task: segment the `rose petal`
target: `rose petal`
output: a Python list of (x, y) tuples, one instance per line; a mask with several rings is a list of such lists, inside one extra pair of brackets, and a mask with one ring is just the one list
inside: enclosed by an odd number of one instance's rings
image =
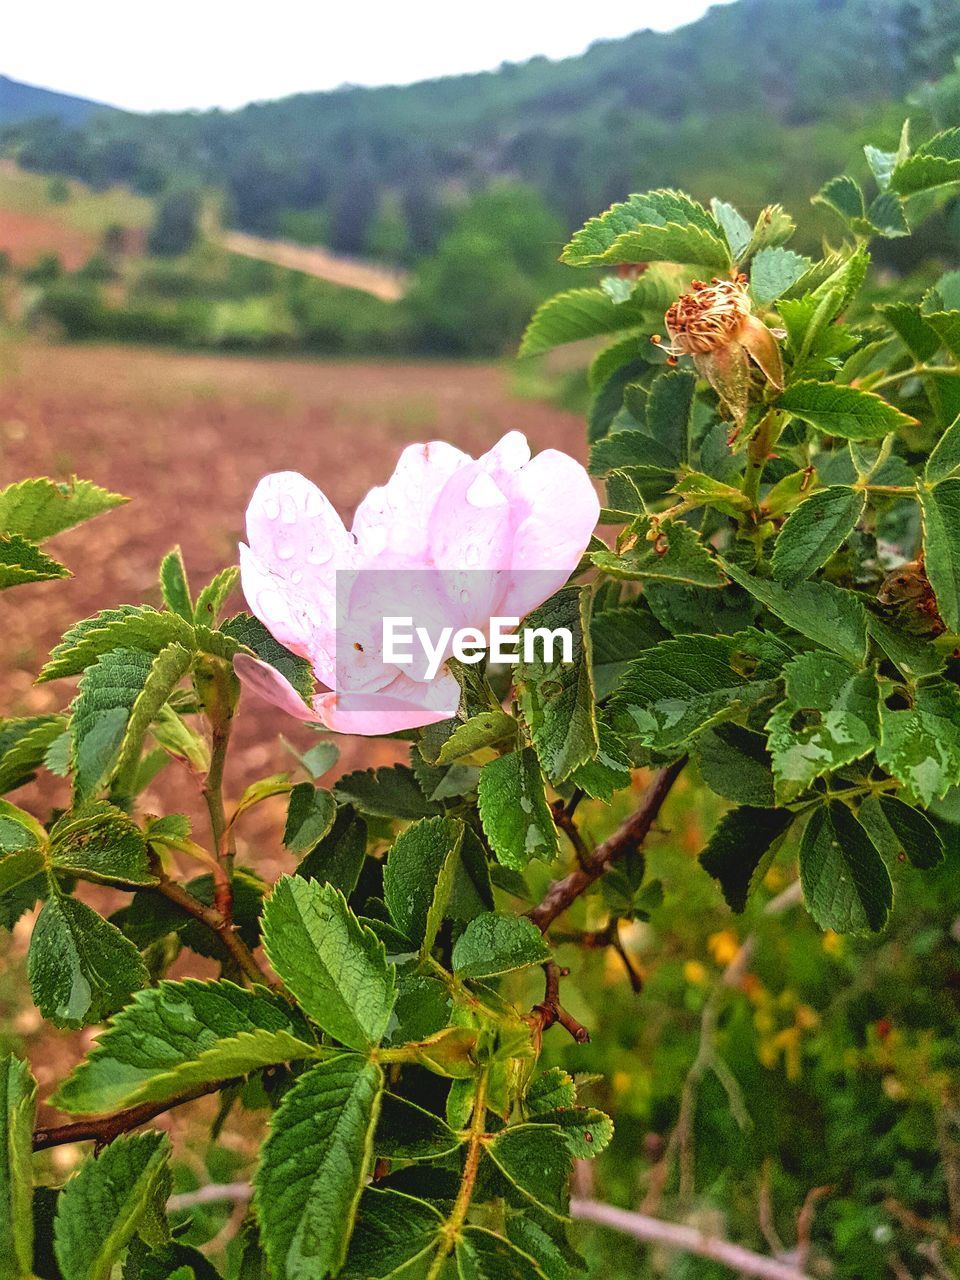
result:
[(426, 567), (429, 562), (428, 518), (447, 480), (459, 469), (471, 463), (470, 456), (442, 441), (409, 446), (404, 449), (393, 473), (386, 485), (372, 489), (358, 506), (352, 528), (363, 562), (369, 567), (376, 561), (378, 567)]
[(267, 663), (250, 655), (243, 653), (235, 655), (233, 662), (234, 670), (241, 683), (266, 701), (280, 708), (301, 721), (316, 722), (319, 718), (317, 710), (307, 705), (287, 679), (278, 671)]
[(403, 675), (377, 693), (322, 693), (316, 700), (317, 711), (322, 722), (329, 728), (337, 732), (368, 736), (378, 736), (426, 726), (450, 718), (456, 714), (460, 699), (460, 685), (448, 670), (444, 669), (431, 683), (418, 683)]

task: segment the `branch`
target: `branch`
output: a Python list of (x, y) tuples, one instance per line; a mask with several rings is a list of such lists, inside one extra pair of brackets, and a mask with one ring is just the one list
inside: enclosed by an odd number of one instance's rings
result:
[(167, 878), (162, 878), (158, 883), (149, 887), (169, 900), (213, 931), (243, 973), (253, 982), (266, 984), (278, 990), (280, 986), (279, 981), (260, 966), (252, 952), (236, 931), (231, 921), (225, 917), (218, 908), (207, 906), (174, 881)]
[[(697, 1054), (685, 1078), (677, 1121), (661, 1158), (653, 1170), (643, 1207), (649, 1211), (658, 1207), (675, 1154), (679, 1156), (681, 1198), (690, 1196), (693, 1181), (691, 1138), (693, 1118), (700, 1083), (708, 1069), (712, 1069), (724, 1089), (741, 1129), (749, 1122), (737, 1080), (725, 1062), (716, 1052), (715, 1037), (721, 1004), (726, 991), (740, 984), (754, 951), (758, 935), (753, 932), (747, 934), (710, 993), (702, 1010)], [(800, 901), (803, 895), (799, 879), (766, 903), (763, 909), (763, 916), (776, 917)]]
[(695, 1227), (669, 1222), (595, 1201), (575, 1199), (570, 1201), (570, 1214), (575, 1219), (587, 1221), (619, 1231), (640, 1241), (678, 1250), (721, 1263), (743, 1276), (759, 1277), (763, 1280), (811, 1280), (807, 1274), (790, 1264), (757, 1253), (719, 1237), (709, 1235)]
[(587, 1043), (590, 1038), (589, 1031), (561, 1006), (559, 999), (559, 980), (568, 974), (569, 970), (560, 967), (553, 961), (548, 961), (543, 967), (545, 975), (545, 992), (543, 1000), (534, 1006), (529, 1018), (537, 1045), (539, 1045), (543, 1032), (556, 1023), (564, 1027), (578, 1044)]
[(148, 1102), (101, 1117), (70, 1122), (62, 1125), (38, 1128), (33, 1132), (33, 1147), (35, 1151), (72, 1143), (93, 1140), (99, 1148), (118, 1136), (142, 1125), (167, 1111), (203, 1096), (216, 1092), (237, 1081), (231, 1079), (203, 1083), (173, 1098), (158, 1102)]
[(611, 836), (581, 861), (580, 865), (561, 880), (553, 882), (541, 902), (528, 912), (528, 916), (542, 932), (600, 877), (614, 861), (639, 848), (648, 834), (670, 790), (686, 763), (686, 756), (656, 773), (637, 811)]

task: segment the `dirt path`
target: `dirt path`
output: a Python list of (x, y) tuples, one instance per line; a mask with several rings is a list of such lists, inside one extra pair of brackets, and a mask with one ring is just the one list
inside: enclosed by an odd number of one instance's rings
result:
[(221, 244), (231, 252), (261, 260), (325, 280), (336, 285), (360, 290), (388, 302), (398, 301), (406, 291), (408, 280), (407, 273), (360, 260), (337, 255), (321, 247), (308, 247), (286, 241), (265, 239), (239, 231), (223, 231), (219, 237)]

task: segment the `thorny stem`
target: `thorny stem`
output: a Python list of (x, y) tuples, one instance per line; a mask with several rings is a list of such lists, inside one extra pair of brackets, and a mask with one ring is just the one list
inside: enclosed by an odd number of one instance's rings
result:
[(637, 810), (606, 840), (599, 845), (580, 866), (561, 879), (552, 883), (540, 903), (527, 912), (528, 916), (542, 933), (617, 860), (638, 849), (650, 831), (674, 783), (686, 764), (688, 758), (685, 756), (657, 772), (647, 790)]
[[(573, 813), (581, 796), (576, 794), (567, 807), (555, 806), (554, 817), (558, 827), (569, 835), (580, 864), (563, 879), (553, 882), (541, 902), (526, 914), (544, 935), (554, 920), (603, 874), (612, 862), (639, 848), (649, 832), (674, 782), (686, 764), (686, 756), (658, 772), (647, 790), (639, 807), (616, 832), (592, 852), (588, 851), (573, 820)], [(564, 1027), (578, 1044), (589, 1041), (588, 1029), (564, 1009), (559, 1000), (559, 979), (567, 974), (554, 961), (544, 964), (545, 992), (543, 1000), (534, 1007), (529, 1017), (534, 1036), (538, 1044), (545, 1030), (556, 1023)], [(632, 987), (637, 991), (639, 978), (617, 939), (611, 943), (616, 946), (627, 968)]]
[(251, 951), (236, 932), (231, 920), (225, 918), (219, 908), (205, 905), (174, 881), (165, 877), (150, 887), (212, 930), (220, 940), (232, 958), (248, 979), (255, 983), (263, 983), (278, 989), (280, 985), (277, 979), (262, 968)]
[(437, 1280), (447, 1257), (454, 1248), (467, 1216), (476, 1182), (485, 1128), (488, 1073), (486, 1068), (478, 1078), (471, 1123), (468, 1131), (467, 1150), (458, 1194), (449, 1216), (443, 1225), (440, 1243), (426, 1276), (425, 1280)]
[(72, 1143), (93, 1140), (98, 1148), (105, 1145), (118, 1136), (144, 1124), (165, 1112), (183, 1104), (222, 1089), (236, 1081), (219, 1079), (212, 1082), (205, 1082), (175, 1097), (158, 1102), (150, 1102), (124, 1109), (103, 1117), (81, 1120), (61, 1125), (36, 1128), (33, 1134), (33, 1147), (35, 1151)]

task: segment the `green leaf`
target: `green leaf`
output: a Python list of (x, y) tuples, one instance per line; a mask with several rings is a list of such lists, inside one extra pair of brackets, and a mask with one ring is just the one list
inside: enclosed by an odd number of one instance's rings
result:
[(955, 358), (960, 358), (960, 311), (955, 311), (924, 312), (924, 320), (937, 334), (940, 344)]
[[(434, 763), (448, 765), (479, 750), (515, 740), (519, 732), (519, 725), (515, 719), (503, 712), (491, 708), (480, 712), (457, 726), (442, 745)], [(425, 746), (421, 742), (421, 753)]]
[(56, 1257), (64, 1280), (109, 1280), (112, 1270), (148, 1212), (162, 1182), (170, 1152), (169, 1137), (158, 1132), (119, 1136), (95, 1158), (88, 1159), (60, 1193), (54, 1226)]
[(624, 737), (628, 733), (654, 749), (670, 752), (713, 723), (736, 716), (744, 709), (774, 694), (783, 663), (791, 653), (774, 638), (751, 630), (733, 637), (687, 636), (664, 642), (633, 661), (611, 703), (611, 716), (616, 727), (622, 716)]
[(766, 306), (787, 291), (811, 266), (810, 259), (783, 247), (768, 247), (760, 251), (753, 260), (750, 273), (750, 291), (755, 302), (760, 306)]
[(532, 661), (521, 660), (516, 667), (515, 680), (524, 717), (544, 772), (555, 782), (563, 781), (578, 767), (594, 757), (599, 746), (592, 675), (589, 624), (590, 599), (587, 588), (571, 587), (560, 591), (524, 619), (521, 637), (541, 631), (549, 633), (563, 628), (572, 637), (571, 662), (563, 661), (562, 645), (552, 645), (551, 661), (545, 661), (546, 642), (534, 640)]
[(0, 1277), (4, 1280), (25, 1280), (33, 1275), (34, 1253), (32, 1138), (37, 1106), (37, 1085), (27, 1065), (12, 1055), (0, 1059)]
[(890, 877), (883, 859), (861, 824), (846, 805), (836, 801), (814, 810), (804, 833), (800, 848), (800, 877), (808, 910), (820, 926), (841, 933), (877, 932), (884, 927), (892, 905), (893, 892)]
[(576, 288), (555, 295), (540, 306), (527, 326), (518, 353), (521, 358), (541, 354), (559, 345), (630, 329), (651, 329), (662, 324), (663, 313), (681, 287), (679, 277), (675, 280), (641, 278), (626, 302), (616, 303), (602, 288)]
[(452, 959), (454, 972), (461, 978), (487, 978), (535, 964), (541, 964), (550, 958), (550, 950), (536, 926), (526, 917), (487, 912), (478, 916), (469, 923), (454, 945)]
[(90, 518), (126, 502), (126, 498), (103, 489), (88, 481), (74, 478), (69, 482), (55, 482), (47, 478), (26, 479), (0, 489), (0, 531), (6, 535), (16, 535), (31, 542), (39, 543)]
[(54, 1099), (61, 1110), (81, 1114), (102, 1114), (140, 1103), (164, 1101), (193, 1086), (244, 1075), (265, 1066), (316, 1056), (317, 1048), (308, 1027), (286, 1001), (263, 990), (248, 991), (226, 980), (206, 981), (187, 979), (175, 982), (167, 980), (136, 993), (132, 1001), (115, 1015), (88, 1056), (59, 1087)]
[(939, 831), (923, 812), (893, 795), (882, 793), (864, 801), (859, 812), (860, 819), (879, 848), (891, 858), (901, 860), (905, 857), (918, 869), (928, 870), (940, 864), (945, 856), (945, 847)]
[(466, 1227), (457, 1240), (455, 1253), (457, 1265), (457, 1273), (460, 1280), (545, 1280), (545, 1274), (533, 1257), (507, 1239), (485, 1228), (474, 1226)]
[(698, 735), (696, 746), (698, 763), (702, 780), (717, 794), (736, 803), (759, 807), (773, 806), (774, 800), (774, 780), (771, 767), (771, 760), (762, 735), (731, 723), (718, 725)]
[(696, 375), (683, 369), (661, 374), (654, 380), (645, 404), (644, 431), (662, 449), (666, 450), (671, 465), (676, 466), (688, 460), (689, 440), (696, 385)]
[(218, 633), (209, 633), (215, 636), (226, 636), (244, 646), (281, 673), (304, 699), (309, 702), (314, 693), (314, 678), (311, 664), (308, 660), (293, 653), (278, 642), (259, 620), (246, 613), (239, 613), (223, 623)]
[(332, 886), (296, 877), (282, 877), (265, 905), (263, 917), (263, 943), (271, 965), (308, 1015), (339, 1042), (363, 1052), (381, 1041), (396, 1000), (395, 967), (386, 962), (385, 950), (370, 929), (361, 926), (340, 892)]
[(432, 816), (441, 811), (441, 805), (426, 798), (412, 769), (405, 765), (397, 765), (358, 771), (342, 776), (335, 785), (335, 793), (340, 799), (348, 802), (361, 812), (373, 816), (413, 819)]
[(154, 657), (147, 677), (132, 706), (126, 722), (118, 756), (110, 772), (116, 776), (124, 790), (130, 786), (130, 773), (137, 768), (146, 735), (180, 681), (190, 670), (194, 655), (175, 642), (167, 647)]
[(66, 716), (48, 715), (0, 721), (0, 793), (9, 792), (32, 778), (36, 769), (43, 763), (48, 749), (62, 734), (67, 724)]
[(133, 707), (145, 687), (153, 667), (152, 655), (129, 649), (117, 649), (101, 656), (82, 676), (71, 722), (73, 741), (74, 778), (75, 794), (81, 799), (95, 792), (113, 771), (122, 746)]
[(520, 870), (533, 858), (551, 859), (559, 852), (556, 829), (547, 801), (539, 759), (533, 748), (525, 747), (489, 762), (481, 768), (479, 786), (479, 808), (484, 832), (498, 860), (506, 866)]
[(742, 256), (746, 260), (765, 247), (784, 244), (791, 238), (795, 230), (795, 225), (792, 219), (778, 203), (763, 208), (757, 218), (749, 245)]
[(654, 522), (651, 517), (643, 517), (632, 526), (627, 540), (618, 553), (605, 550), (591, 553), (590, 558), (597, 568), (613, 577), (632, 580), (677, 582), (713, 588), (724, 585), (725, 579), (720, 564), (691, 527), (681, 521), (666, 519)]
[(397, 1191), (368, 1187), (361, 1197), (354, 1230), (340, 1280), (381, 1280), (405, 1274), (412, 1280), (416, 1272), (406, 1270), (407, 1266), (433, 1250), (437, 1243), (444, 1219), (436, 1208), (425, 1201)]
[(925, 806), (944, 796), (951, 786), (960, 785), (960, 693), (954, 685), (941, 679), (917, 686), (912, 706), (905, 709), (893, 709), (881, 704), (881, 743), (876, 749), (877, 762)]
[(770, 579), (754, 577), (732, 562), (725, 562), (724, 567), (729, 576), (763, 604), (783, 622), (818, 645), (837, 653), (855, 665), (862, 664), (866, 648), (866, 611), (860, 598), (854, 593), (821, 581), (799, 583), (790, 589)]
[(780, 407), (826, 434), (857, 440), (877, 439), (893, 431), (917, 425), (917, 421), (872, 392), (841, 384), (801, 381), (790, 385), (777, 402)]
[(894, 191), (882, 192), (872, 201), (867, 210), (867, 220), (871, 231), (888, 238), (895, 238), (909, 235), (911, 231), (906, 215), (905, 203)]
[(401, 932), (419, 946), (423, 955), (431, 953), (449, 899), (464, 837), (464, 824), (456, 819), (436, 817), (414, 823), (398, 837), (388, 855), (383, 873), (384, 897), (392, 919)]
[(383, 1096), (374, 1144), (377, 1155), (389, 1159), (418, 1160), (434, 1159), (455, 1151), (464, 1141), (463, 1135), (454, 1132), (439, 1116), (393, 1093), (386, 1092)]
[(745, 909), (749, 895), (763, 879), (778, 844), (793, 821), (794, 815), (788, 810), (745, 806), (730, 811), (722, 817), (706, 847), (700, 855), (701, 866), (720, 883), (725, 901), (732, 910), (740, 913)]
[(609, 802), (615, 792), (629, 785), (631, 780), (631, 761), (625, 746), (617, 735), (607, 724), (600, 722), (598, 726), (599, 746), (595, 758), (578, 768), (571, 774), (570, 782), (581, 789), (589, 796)]
[(960, 416), (958, 416), (942, 435), (931, 452), (925, 465), (924, 478), (928, 484), (933, 485), (951, 476), (960, 466)]
[(361, 1195), (372, 1161), (374, 1132), (384, 1081), (380, 1066), (351, 1055), (343, 1055), (308, 1072), (290, 1089), (273, 1118), (254, 1181), (255, 1199), (264, 1244), (273, 1270), (285, 1280), (313, 1280), (339, 1270), (345, 1259)]
[(935, 330), (929, 326), (918, 305), (904, 302), (896, 302), (877, 308), (899, 336), (910, 353), (919, 361), (928, 361), (940, 347), (940, 339)]
[(864, 491), (842, 486), (832, 486), (816, 491), (789, 515), (778, 536), (772, 559), (774, 576), (788, 588), (809, 577), (835, 553), (857, 525), (863, 513), (866, 496)]
[(949, 630), (960, 631), (960, 479), (947, 479), (930, 488), (921, 488), (919, 492), (923, 527), (924, 567), (935, 595), (940, 614)]
[(603, 214), (588, 221), (563, 250), (561, 260), (569, 265), (580, 266), (601, 263), (664, 261), (709, 267), (719, 271), (730, 271), (731, 257), (719, 226), (703, 207), (682, 193), (662, 190), (631, 196), (627, 201), (614, 205)]
[(34, 1001), (44, 1016), (60, 1026), (77, 1027), (100, 1021), (126, 1003), (133, 993), (148, 982), (148, 972), (138, 951), (120, 931), (85, 904), (75, 899), (54, 894), (46, 902), (37, 920), (31, 939), (28, 958), (29, 980)]
[(879, 744), (878, 682), (872, 673), (858, 673), (842, 660), (824, 653), (810, 652), (795, 657), (785, 668), (786, 698), (774, 711), (766, 726), (778, 800), (787, 804), (805, 792), (814, 780), (869, 753)]
[(123, 606), (118, 609), (107, 610), (74, 624), (51, 652), (49, 660), (38, 677), (38, 683), (81, 673), (101, 655), (120, 647), (156, 654), (170, 644), (176, 642), (191, 649), (195, 642), (194, 628), (174, 613), (161, 613), (147, 606)]
[(215, 626), (225, 603), (236, 587), (239, 580), (239, 567), (230, 566), (217, 573), (210, 583), (202, 589), (197, 599), (194, 614), (194, 620), (198, 625), (210, 628)]
[(486, 1152), (506, 1178), (526, 1199), (555, 1217), (564, 1217), (567, 1206), (567, 1189), (572, 1166), (572, 1157), (566, 1140), (559, 1130), (544, 1124), (534, 1122), (513, 1125), (494, 1135), (486, 1145)]
[(593, 1159), (609, 1145), (614, 1133), (614, 1125), (610, 1117), (598, 1109), (579, 1106), (564, 1106), (556, 1109), (537, 1113), (534, 1122), (550, 1124), (560, 1129), (566, 1141), (571, 1154), (575, 1159)]
[(597, 699), (604, 699), (613, 691), (631, 660), (668, 636), (654, 617), (643, 609), (631, 605), (594, 611), (591, 618), (591, 641), (594, 681)]
[(890, 187), (902, 195), (910, 195), (960, 181), (960, 127), (937, 134), (922, 145), (911, 155), (899, 160), (890, 177)]
[(864, 145), (864, 151), (868, 165), (881, 191), (885, 191), (889, 188), (892, 174), (896, 166), (910, 155), (909, 132), (910, 121), (905, 119), (902, 128), (897, 152), (885, 152), (871, 145)]
[(297, 872), (298, 876), (331, 884), (348, 898), (357, 885), (366, 854), (367, 826), (363, 819), (358, 817), (349, 806), (343, 806), (338, 809), (333, 826), (329, 832), (300, 863)]
[(283, 845), (294, 853), (303, 853), (316, 847), (332, 830), (337, 814), (336, 800), (330, 791), (315, 787), (310, 781), (294, 785), (291, 791), (283, 839)]
[(736, 209), (733, 205), (714, 198), (709, 204), (714, 218), (721, 227), (735, 262), (740, 261), (744, 255), (752, 239), (752, 229), (750, 225)]
[(576, 1088), (573, 1077), (561, 1068), (551, 1067), (540, 1073), (527, 1090), (524, 1099), (525, 1108), (531, 1115), (540, 1115), (559, 1108), (572, 1107), (576, 1104)]
[(169, 610), (191, 623), (194, 619), (194, 612), (185, 565), (180, 547), (176, 546), (161, 561), (159, 577), (163, 600)]
[(42, 552), (32, 543), (19, 536), (6, 537), (0, 536), (0, 590), (22, 584), (63, 578), (71, 575), (65, 566)]
[(61, 870), (76, 871), (101, 881), (140, 884), (151, 884), (157, 879), (150, 866), (145, 839), (138, 825), (122, 811), (107, 803), (95, 802), (63, 815), (50, 830), (50, 850), (52, 864)]

